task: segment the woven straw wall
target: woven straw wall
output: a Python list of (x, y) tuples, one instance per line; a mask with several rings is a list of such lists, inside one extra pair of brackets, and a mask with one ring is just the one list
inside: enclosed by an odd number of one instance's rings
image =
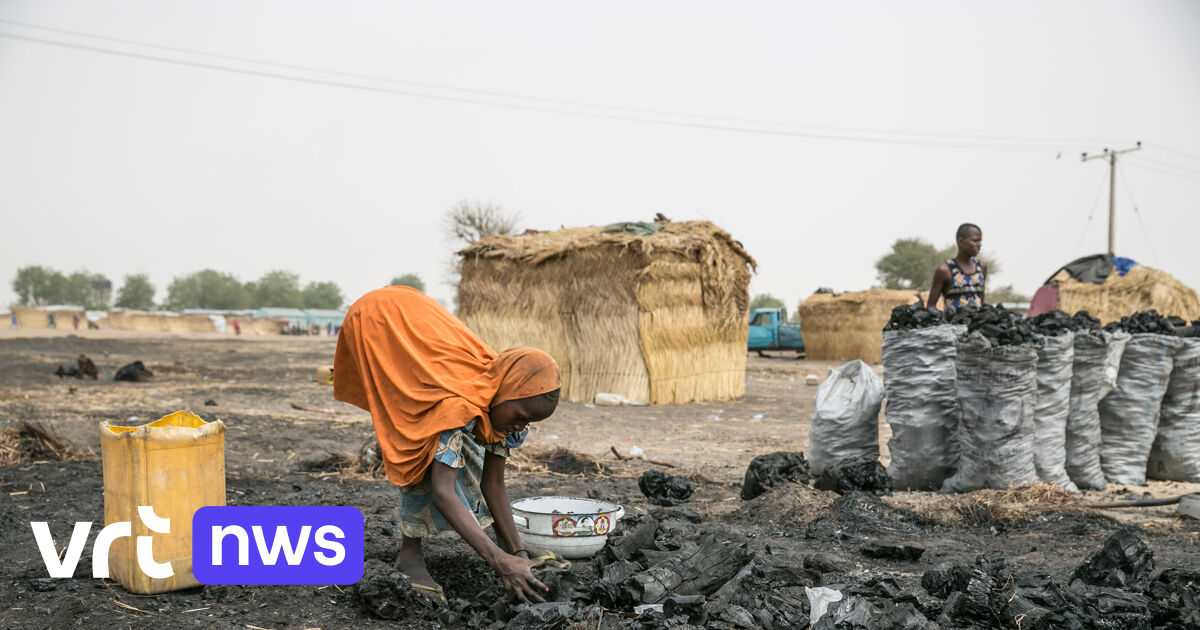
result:
[(1136, 312), (1154, 309), (1164, 316), (1175, 315), (1191, 321), (1200, 317), (1200, 302), (1195, 291), (1165, 272), (1139, 264), (1131, 268), (1124, 277), (1113, 271), (1102, 285), (1076, 281), (1063, 269), (1051, 280), (1059, 286), (1059, 309), (1069, 313), (1085, 310), (1105, 324)]
[(580, 228), (520, 237), (489, 237), (464, 250), (459, 296), (459, 317), (497, 351), (518, 346), (534, 346), (549, 352), (560, 365), (565, 399), (589, 403), (598, 392), (616, 393), (633, 400), (660, 404), (733, 398), (744, 394), (747, 290), (752, 259), (725, 233), (708, 222), (668, 223), (662, 232), (648, 237), (602, 233), (599, 228)]
[(925, 299), (918, 291), (905, 291), (874, 288), (867, 291), (839, 294), (815, 294), (806, 299), (799, 308), (806, 358), (821, 360), (850, 360), (857, 359), (870, 363), (881, 362), (882, 330), (889, 320), (893, 308)]

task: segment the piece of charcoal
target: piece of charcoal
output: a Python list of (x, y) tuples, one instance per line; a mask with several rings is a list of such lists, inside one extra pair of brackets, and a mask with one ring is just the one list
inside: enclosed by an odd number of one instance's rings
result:
[(650, 503), (665, 506), (675, 506), (685, 501), (690, 497), (694, 490), (690, 482), (685, 477), (666, 474), (660, 471), (651, 470), (646, 472), (639, 478), (638, 485), (641, 492), (646, 496)]
[(813, 486), (818, 489), (844, 494), (858, 491), (871, 493), (880, 496), (892, 494), (891, 480), (886, 470), (875, 457), (861, 457), (841, 461), (823, 471), (820, 477)]
[(740, 496), (744, 500), (750, 500), (778, 486), (790, 483), (808, 483), (811, 479), (808, 463), (802, 452), (776, 452), (755, 457), (747, 467)]
[(883, 543), (872, 543), (861, 548), (860, 553), (871, 558), (893, 560), (908, 562), (917, 562), (925, 551), (924, 547), (914, 543), (891, 544)]
[(139, 382), (148, 380), (153, 377), (153, 373), (145, 367), (142, 361), (138, 360), (121, 367), (114, 376), (114, 381), (126, 381)]
[(1102, 548), (1089, 555), (1072, 574), (1069, 581), (1073, 583), (1078, 580), (1091, 586), (1125, 588), (1146, 586), (1154, 566), (1153, 553), (1130, 529), (1121, 529), (1111, 535), (1103, 544)]

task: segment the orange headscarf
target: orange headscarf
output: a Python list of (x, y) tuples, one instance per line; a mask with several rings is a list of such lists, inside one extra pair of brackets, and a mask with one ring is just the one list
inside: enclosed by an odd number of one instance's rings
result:
[(452, 314), (433, 299), (410, 287), (388, 287), (367, 293), (349, 308), (338, 337), (333, 380), (335, 398), (371, 412), (389, 481), (402, 487), (418, 482), (433, 461), (440, 432), (466, 426), (473, 418), (480, 418), (472, 432), (483, 443), (497, 443), (505, 437), (492, 429), (488, 410), (498, 403), (547, 393), (560, 387), (558, 367), (548, 353), (532, 348), (518, 348), (497, 354)]

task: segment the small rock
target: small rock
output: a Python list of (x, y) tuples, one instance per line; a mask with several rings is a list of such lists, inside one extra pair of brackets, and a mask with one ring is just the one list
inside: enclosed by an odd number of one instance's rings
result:
[(212, 399), (209, 399), (204, 402), (205, 407), (206, 406), (216, 406), (218, 405), (217, 401), (216, 401)]
[(893, 544), (879, 543), (865, 545), (859, 550), (862, 554), (870, 558), (896, 560), (907, 562), (914, 562), (920, 559), (925, 551), (925, 547), (912, 543)]
[(57, 587), (55, 580), (51, 578), (36, 578), (29, 580), (29, 585), (32, 590), (36, 592), (47, 592), (55, 590)]

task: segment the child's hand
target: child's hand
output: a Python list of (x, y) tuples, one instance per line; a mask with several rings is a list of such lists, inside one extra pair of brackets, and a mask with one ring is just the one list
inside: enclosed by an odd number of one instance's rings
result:
[(518, 599), (526, 603), (540, 603), (545, 601), (541, 594), (550, 589), (532, 575), (532, 569), (543, 564), (545, 560), (533, 561), (514, 555), (502, 554), (495, 561), (493, 567), (499, 575), (506, 589)]
[(562, 570), (570, 568), (570, 562), (552, 552), (527, 546), (525, 546), (515, 551), (514, 555), (521, 555), (535, 561), (542, 561), (551, 568)]

